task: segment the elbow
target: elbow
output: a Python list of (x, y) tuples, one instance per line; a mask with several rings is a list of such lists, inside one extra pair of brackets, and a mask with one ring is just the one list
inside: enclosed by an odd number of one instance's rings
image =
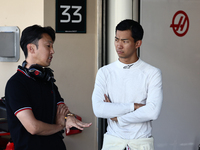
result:
[(36, 135), (38, 134), (34, 131), (30, 131), (28, 132), (32, 135)]
[(161, 107), (156, 106), (158, 107), (154, 106), (152, 107), (150, 107), (149, 110), (150, 110), (147, 115), (148, 119), (151, 120), (157, 120), (159, 116), (161, 109)]
[(99, 118), (104, 118), (102, 112), (103, 108), (99, 106), (100, 107), (94, 107), (93, 105), (93, 111), (95, 116)]
[(26, 130), (32, 135), (38, 135), (39, 133), (39, 127), (38, 129), (37, 125), (31, 125), (33, 126), (29, 126)]
[(37, 135), (37, 131), (35, 130), (29, 130), (28, 132), (32, 135)]
[(93, 109), (94, 115), (99, 118), (103, 118), (102, 117), (101, 113), (97, 110)]
[(153, 112), (154, 113), (150, 113), (148, 116), (148, 120), (153, 120), (151, 121), (156, 120), (157, 120), (159, 116), (159, 113), (157, 113)]
[(92, 107), (93, 105), (93, 111), (95, 116), (99, 118), (102, 118), (102, 113), (103, 107), (101, 103), (93, 103)]
[(148, 114), (146, 114), (148, 120), (157, 120), (160, 113), (160, 109), (152, 108), (151, 108), (149, 112), (148, 110)]
[(39, 133), (37, 129), (32, 129), (29, 133), (32, 135), (38, 135)]
[(154, 116), (150, 119), (152, 120), (153, 120), (153, 121), (158, 119), (158, 115)]

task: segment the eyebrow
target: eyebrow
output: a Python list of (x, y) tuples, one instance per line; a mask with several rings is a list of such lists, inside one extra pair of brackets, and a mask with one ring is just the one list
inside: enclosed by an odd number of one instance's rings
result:
[(124, 41), (125, 40), (130, 40), (128, 39), (120, 39), (116, 37), (114, 38), (117, 39)]
[(53, 44), (53, 41), (48, 40), (47, 42)]

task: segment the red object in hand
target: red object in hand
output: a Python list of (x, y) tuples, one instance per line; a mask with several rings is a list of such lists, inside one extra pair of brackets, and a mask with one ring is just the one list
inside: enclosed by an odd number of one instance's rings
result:
[[(66, 136), (74, 134), (77, 134), (82, 132), (82, 130), (80, 130), (74, 127), (72, 127), (71, 129), (70, 127), (70, 132), (68, 134), (67, 131), (65, 131), (66, 135)], [(76, 118), (77, 119), (79, 120), (82, 121), (82, 118), (80, 116), (76, 115), (75, 114)]]

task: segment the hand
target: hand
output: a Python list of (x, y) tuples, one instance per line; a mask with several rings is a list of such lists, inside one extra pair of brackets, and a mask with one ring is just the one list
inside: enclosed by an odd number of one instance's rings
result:
[(62, 126), (63, 126), (64, 129), (65, 123), (65, 117), (69, 112), (69, 111), (68, 107), (64, 104), (60, 104), (57, 108), (56, 120), (56, 124), (58, 124)]
[(117, 117), (115, 117), (110, 119), (113, 121), (118, 122), (118, 121)]
[(145, 106), (145, 104), (134, 103), (134, 110), (135, 110), (143, 106)]
[(105, 93), (104, 95), (105, 99), (104, 102), (110, 102), (111, 104), (111, 102), (107, 95)]
[(85, 127), (89, 127), (93, 124), (91, 123), (85, 123), (79, 120), (72, 116), (68, 116), (67, 119), (65, 126), (68, 134), (69, 132), (71, 127), (75, 127), (79, 129), (79, 130), (83, 130)]

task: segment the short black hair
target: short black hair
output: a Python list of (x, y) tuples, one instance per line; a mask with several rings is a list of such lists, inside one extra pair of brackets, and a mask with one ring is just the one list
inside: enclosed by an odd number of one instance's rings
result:
[(131, 19), (127, 19), (122, 21), (116, 26), (116, 33), (117, 31), (117, 30), (122, 31), (126, 30), (130, 30), (132, 34), (132, 36), (134, 40), (134, 42), (138, 42), (136, 41), (141, 40), (143, 39), (144, 31), (141, 25), (137, 22)]
[(51, 27), (50, 26), (46, 27), (42, 27), (38, 25), (33, 25), (28, 27), (23, 30), (20, 42), (20, 45), (24, 53), (26, 59), (28, 54), (27, 51), (27, 45), (31, 43), (35, 44), (38, 48), (38, 41), (42, 38), (42, 34), (46, 33), (47, 34), (52, 38), (53, 42), (55, 41), (55, 30)]

